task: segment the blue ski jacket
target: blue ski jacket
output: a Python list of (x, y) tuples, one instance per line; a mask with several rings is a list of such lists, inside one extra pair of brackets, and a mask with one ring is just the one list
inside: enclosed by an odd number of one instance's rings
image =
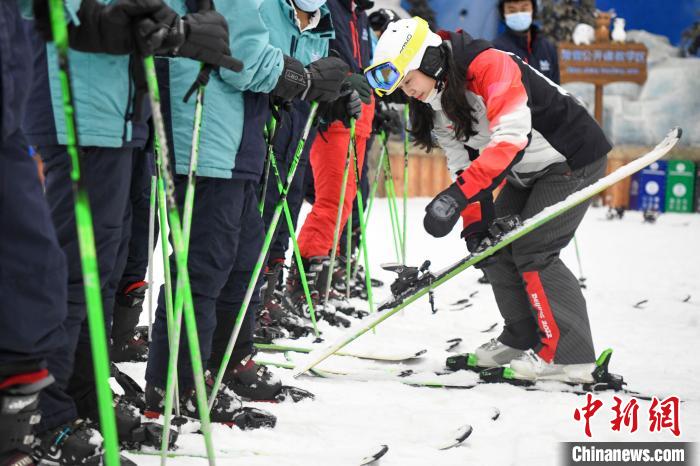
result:
[[(270, 33), (270, 43), (274, 46), (280, 48), (284, 53), (297, 59), (306, 65), (328, 55), (329, 41), (335, 37), (333, 26), (329, 10), (325, 5), (320, 8), (318, 24), (312, 29), (300, 31), (296, 18), (295, 12), (290, 0), (264, 0), (260, 11), (262, 18)], [(296, 146), (308, 118), (310, 103), (297, 98), (293, 102), (288, 111), (280, 110), (274, 141), (275, 154), (282, 160), (291, 161), (296, 150)], [(313, 129), (301, 155), (301, 159), (307, 159), (315, 133)]]
[[(270, 44), (270, 34), (261, 17), (261, 6), (264, 0), (227, 0), (216, 3), (217, 11), (225, 17), (229, 24), (231, 50), (235, 57), (243, 61), (245, 67), (239, 74), (223, 69), (212, 72), (205, 91), (197, 172), (197, 176), (259, 180), (263, 170), (266, 147), (263, 135), (263, 128), (269, 116), (269, 92), (274, 89), (283, 68), (283, 51)], [(164, 101), (164, 112), (167, 116), (177, 174), (186, 174), (189, 168), (195, 105), (194, 96), (185, 104), (183, 97), (196, 78), (200, 68), (199, 63), (183, 58), (159, 59), (159, 80)], [(168, 4), (179, 14), (184, 15), (190, 10), (185, 0), (168, 0)]]
[(533, 25), (530, 30), (530, 36), (519, 34), (506, 27), (506, 31), (497, 37), (493, 42), (494, 47), (500, 50), (513, 53), (521, 58), (527, 63), (555, 83), (560, 84), (560, 78), (557, 48), (547, 39), (540, 35), (538, 27)]

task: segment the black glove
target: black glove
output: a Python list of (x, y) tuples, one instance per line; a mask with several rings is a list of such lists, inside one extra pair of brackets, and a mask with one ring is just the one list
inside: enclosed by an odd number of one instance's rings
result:
[(435, 237), (444, 237), (450, 232), (459, 219), (462, 211), (468, 204), (467, 200), (459, 187), (456, 183), (452, 183), (448, 188), (437, 195), (426, 207), (426, 214), (424, 218), (424, 227), (427, 232)]
[(368, 10), (374, 7), (374, 1), (370, 0), (355, 0), (355, 4), (356, 4), (358, 10), (365, 11), (363, 10)]
[[(70, 25), (69, 30), (69, 45), (76, 50), (95, 53), (128, 54), (149, 46), (148, 43), (160, 44), (165, 36), (169, 25), (157, 27), (152, 27), (141, 31), (134, 25), (139, 21), (144, 18), (163, 14), (168, 11), (173, 11), (160, 0), (118, 0), (108, 5), (101, 3), (96, 0), (83, 0), (77, 15), (80, 22), (79, 26)], [(48, 0), (34, 0), (35, 28), (46, 41), (53, 41), (48, 4)]]
[(394, 10), (386, 8), (381, 8), (369, 14), (369, 19), (370, 27), (376, 32), (383, 33), (391, 22), (397, 21), (401, 18)]
[(352, 90), (351, 92), (332, 102), (325, 102), (321, 104), (319, 108), (320, 124), (321, 131), (325, 131), (330, 123), (340, 120), (346, 128), (350, 128), (350, 118), (359, 118), (362, 110), (362, 102), (356, 90)]
[(349, 72), (349, 67), (342, 59), (335, 57), (326, 57), (313, 62), (307, 67), (307, 71), (309, 78), (309, 86), (308, 90), (302, 98), (309, 101), (331, 101), (335, 100), (339, 97), (341, 88)]
[(229, 45), (229, 34), (227, 21), (222, 15), (213, 10), (187, 14), (183, 19), (185, 27), (185, 41), (175, 54), (208, 64), (238, 72), (244, 67), (242, 62), (232, 57)]
[[(491, 221), (486, 231), (477, 231), (466, 234), (466, 229), (462, 232), (462, 236), (465, 240), (468, 249), (470, 253), (477, 253), (486, 249), (501, 240), (505, 234), (522, 225), (522, 222), (519, 216), (516, 214), (497, 218)], [(496, 261), (495, 254), (483, 259), (474, 265), (474, 267), (480, 269), (493, 264)]]
[(275, 88), (270, 94), (284, 100), (290, 100), (297, 97), (310, 101), (330, 102), (336, 100), (340, 94), (340, 90), (345, 80), (349, 68), (347, 64), (337, 57), (328, 57), (317, 60), (305, 68), (302, 63), (294, 58), (285, 55), (283, 71), (279, 78)]
[(364, 75), (356, 73), (352, 73), (345, 78), (344, 86), (345, 84), (357, 92), (362, 102), (366, 104), (370, 104), (371, 102), (372, 89)]
[(376, 109), (375, 115), (373, 121), (373, 132), (377, 134), (384, 130), (387, 134), (395, 134), (399, 135), (403, 133), (404, 129), (404, 123), (401, 114), (396, 110), (381, 104), (375, 107)]

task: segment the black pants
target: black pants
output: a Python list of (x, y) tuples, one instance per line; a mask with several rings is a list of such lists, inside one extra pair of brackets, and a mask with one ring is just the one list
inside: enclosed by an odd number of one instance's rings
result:
[[(575, 207), (514, 242), (495, 255), (495, 263), (485, 268), (505, 325), (499, 340), (505, 344), (520, 349), (534, 348), (543, 359), (563, 364), (589, 363), (595, 361), (595, 355), (585, 301), (577, 279), (559, 257), (560, 252), (572, 239), (590, 204), (590, 200)], [(535, 181), (531, 188), (521, 190), (509, 181), (496, 199), (495, 208), (497, 217), (518, 213), (524, 220), (600, 179), (605, 173), (607, 157), (572, 172), (566, 167), (551, 171)]]
[[(246, 291), (249, 280), (263, 242), (263, 224), (257, 208), (257, 182), (232, 179), (198, 178), (196, 187), (188, 259), (188, 269), (194, 304), (200, 348), (204, 367), (217, 366), (220, 362)], [(161, 286), (152, 334), (145, 380), (150, 384), (162, 388), (166, 385), (169, 353), (164, 297), (164, 287)], [(255, 309), (260, 304), (259, 279), (230, 362), (233, 365), (252, 352)], [(183, 318), (179, 355), (178, 372), (181, 391), (195, 387)], [(176, 196), (181, 207), (184, 202), (186, 177), (178, 176), (176, 180)], [(173, 287), (177, 282), (174, 253), (170, 258)]]
[[(71, 165), (65, 146), (39, 147), (44, 163), (46, 195), (59, 243), (67, 259), (68, 266), (67, 295), (68, 313), (64, 323), (67, 339), (64, 349), (53, 353), (48, 358), (49, 368), (56, 379), (56, 386), (65, 389), (75, 402), (80, 416), (93, 416), (97, 408), (90, 339), (86, 317), (86, 304), (70, 174)], [(90, 200), (106, 330), (109, 336), (115, 291), (125, 265), (130, 229), (128, 202), (134, 148), (105, 148), (83, 147), (82, 179)], [(48, 428), (72, 420), (66, 415), (74, 410), (70, 401), (63, 397), (59, 399), (48, 399), (44, 396), (41, 407), (44, 414), (42, 424)]]

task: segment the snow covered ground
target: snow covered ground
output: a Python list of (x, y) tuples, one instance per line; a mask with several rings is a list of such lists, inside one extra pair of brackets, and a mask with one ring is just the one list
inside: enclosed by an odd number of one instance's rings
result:
[[(700, 348), (700, 215), (663, 214), (656, 224), (643, 224), (640, 212), (627, 212), (623, 220), (606, 221), (604, 208), (590, 209), (577, 235), (587, 285), (586, 296), (597, 351), (614, 347), (611, 371), (624, 375), (631, 389), (664, 396), (675, 394), (685, 401), (680, 408), (681, 435), (677, 438), (667, 430), (649, 433), (649, 401), (639, 400), (638, 429), (632, 434), (623, 424), (621, 432), (612, 432), (610, 421), (614, 418), (612, 393), (598, 396), (604, 405), (591, 420), (592, 439), (584, 435), (584, 423), (574, 420), (574, 409), (584, 407), (585, 397), (565, 393), (529, 392), (513, 386), (481, 385), (468, 391), (411, 387), (397, 382), (309, 378), (291, 379), (289, 370), (273, 369), (286, 383), (314, 391), (317, 400), (259, 406), (279, 416), (276, 429), (244, 432), (216, 425), (214, 443), (220, 454), (218, 465), (352, 465), (384, 443), (391, 447), (380, 465), (558, 465), (560, 441), (700, 441), (700, 374), (697, 358)], [(437, 311), (433, 316), (425, 298), (381, 324), (375, 335), (367, 334), (356, 342), (358, 346), (371, 345), (388, 351), (428, 349), (426, 355), (403, 366), (418, 371), (441, 370), (447, 356), (445, 340), (457, 337), (464, 338), (457, 350), (465, 353), (500, 333), (501, 320), (489, 286), (477, 284), (480, 271), (468, 270), (435, 291)], [(448, 238), (436, 239), (427, 235), (422, 228), (423, 209), (428, 199), (409, 200), (408, 263), (418, 265), (429, 258), (435, 271), (464, 256), (465, 247), (456, 229)], [(368, 232), (372, 274), (388, 285), (374, 291), (378, 303), (389, 295), (388, 286), (393, 277), (379, 268), (379, 263), (395, 261), (386, 199), (377, 200)], [(458, 427), (466, 423), (473, 425), (473, 435), (460, 447), (441, 452), (435, 448)], [(202, 437), (184, 433), (178, 443), (183, 451), (205, 452)], [(575, 251), (572, 244), (562, 252), (564, 260), (578, 276)], [(143, 383), (144, 364), (124, 364), (122, 368)], [(206, 465), (206, 459), (174, 458), (168, 461), (174, 465)], [(449, 304), (473, 294), (469, 308), (451, 312)], [(343, 331), (323, 325), (325, 342), (333, 341)], [(157, 465), (157, 457), (131, 456), (140, 465)], [(354, 360), (352, 366), (376, 368), (380, 363)], [(452, 380), (473, 380), (472, 373), (456, 374)], [(494, 409), (501, 411), (499, 419), (492, 421)], [(622, 396), (624, 406), (630, 397)], [(162, 270), (158, 260), (155, 270)]]

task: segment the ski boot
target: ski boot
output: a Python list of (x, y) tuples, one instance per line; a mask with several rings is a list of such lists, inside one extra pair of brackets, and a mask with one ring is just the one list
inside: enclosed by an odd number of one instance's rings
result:
[(223, 378), (223, 383), (237, 395), (248, 401), (258, 401), (277, 402), (289, 399), (295, 402), (309, 398), (313, 399), (314, 395), (308, 391), (295, 387), (283, 385), (279, 379), (265, 366), (259, 365), (253, 360), (252, 355), (248, 355), (231, 369), (227, 370)]
[(531, 349), (526, 351), (519, 357), (510, 361), (510, 367), (515, 378), (534, 381), (537, 380), (551, 380), (576, 384), (589, 384), (594, 382), (593, 372), (596, 367), (595, 363), (575, 364), (558, 364), (551, 362), (547, 362)]
[(479, 372), (488, 368), (497, 367), (509, 364), (513, 360), (523, 355), (523, 351), (509, 346), (502, 343), (496, 339), (491, 340), (480, 346), (472, 353), (467, 353), (451, 356), (447, 358), (446, 363), (447, 368), (453, 371), (464, 370), (469, 370)]
[(98, 430), (90, 427), (88, 423), (81, 419), (76, 419), (75, 421), (67, 423), (38, 435), (33, 446), (33, 455), (38, 465), (45, 466), (86, 465), (97, 466), (101, 464), (102, 458), (102, 437)]
[[(290, 338), (295, 339), (309, 335), (314, 330), (307, 326), (301, 318), (289, 312), (283, 305), (284, 297), (282, 291), (278, 289), (278, 284), (282, 275), (283, 261), (275, 261), (275, 263), (267, 268), (265, 273), (266, 283), (262, 290), (263, 305), (258, 312), (256, 322), (259, 328), (266, 327), (272, 327), (278, 329), (282, 335), (281, 338)], [(265, 332), (265, 330), (257, 332), (261, 335), (269, 337), (272, 332)]]
[(111, 361), (116, 362), (142, 362), (147, 360), (148, 352), (148, 341), (140, 332), (135, 332), (142, 309), (143, 303), (148, 285), (144, 280), (129, 285), (116, 295), (111, 336), (112, 340), (111, 351)]
[(38, 424), (41, 418), (41, 414), (38, 408), (39, 393), (42, 389), (51, 384), (54, 380), (47, 370), (34, 363), (0, 367), (0, 466), (27, 466), (35, 464), (31, 457), (32, 445), (35, 440), (33, 433), (34, 426)]
[[(223, 385), (216, 395), (210, 414), (211, 422), (224, 424), (231, 427), (235, 425), (244, 431), (266, 427), (273, 428), (276, 423), (276, 417), (270, 413), (262, 410), (242, 406), (242, 400)], [(146, 409), (143, 414), (150, 419), (157, 419), (163, 412), (164, 408), (165, 390), (161, 388), (146, 384), (145, 392), (146, 400)], [(179, 400), (181, 416), (188, 417), (194, 419), (199, 419), (199, 413), (195, 390), (191, 388), (181, 393)], [(207, 397), (211, 396), (210, 389), (214, 382), (207, 372), (206, 380), (207, 390)]]

